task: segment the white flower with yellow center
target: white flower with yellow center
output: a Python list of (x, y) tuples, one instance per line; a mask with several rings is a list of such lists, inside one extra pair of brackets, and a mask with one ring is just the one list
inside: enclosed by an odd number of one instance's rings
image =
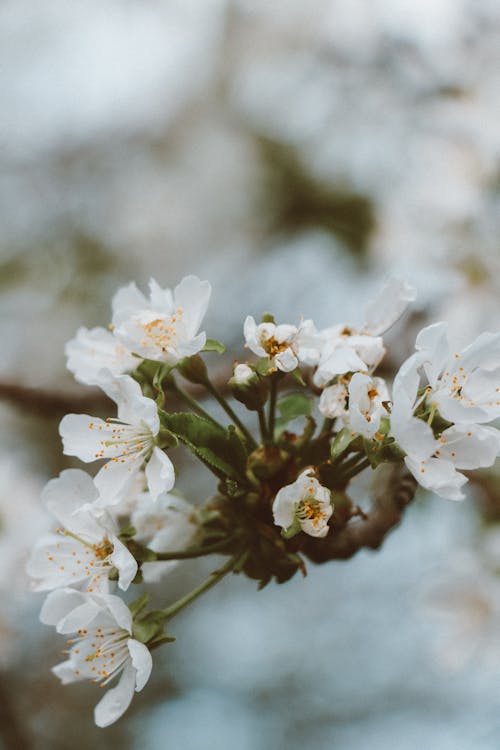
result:
[(247, 316), (244, 323), (244, 333), (246, 345), (252, 352), (261, 357), (269, 357), (275, 369), (285, 372), (290, 372), (296, 369), (299, 364), (314, 365), (319, 359), (320, 343), (316, 335), (316, 330), (311, 320), (302, 321), (298, 327), (287, 324), (277, 325), (271, 322), (257, 324), (252, 316)]
[(101, 459), (109, 459), (99, 471), (94, 480), (100, 494), (95, 504), (101, 506), (118, 503), (127, 492), (140, 469), (146, 464), (145, 473), (151, 495), (154, 499), (162, 492), (172, 489), (175, 479), (174, 468), (169, 458), (155, 443), (160, 427), (157, 407), (154, 401), (142, 395), (139, 384), (128, 376), (118, 376), (102, 387), (118, 405), (118, 419), (103, 420), (86, 415), (69, 414), (64, 417), (59, 426), (65, 454), (77, 456), (83, 462), (92, 462)]
[(139, 291), (134, 282), (120, 289), (113, 298), (113, 335), (133, 353), (145, 358), (174, 364), (181, 359), (198, 353), (205, 345), (206, 335), (198, 331), (208, 306), (211, 292), (211, 287), (208, 281), (202, 281), (195, 276), (186, 276), (173, 291), (161, 288), (153, 278), (149, 281), (150, 294), (148, 299)]
[(425, 396), (418, 396), (420, 380), (419, 369), (423, 361), (418, 351), (404, 363), (396, 376), (393, 387), (393, 398), (390, 421), (392, 434), (398, 444), (406, 454), (405, 463), (407, 467), (422, 486), (447, 499), (460, 500), (464, 498), (462, 487), (468, 480), (460, 471), (492, 466), (500, 452), (500, 432), (494, 428), (475, 424), (454, 424), (436, 435), (429, 424), (414, 416), (414, 412)]
[(90, 679), (104, 687), (120, 675), (118, 683), (106, 693), (96, 706), (94, 713), (96, 725), (103, 728), (115, 722), (128, 708), (135, 692), (142, 690), (149, 678), (152, 667), (152, 659), (149, 649), (142, 643), (132, 638), (132, 614), (121, 598), (111, 595), (86, 594), (72, 589), (60, 589), (49, 594), (41, 610), (40, 619), (44, 624), (55, 625), (58, 633), (76, 635), (67, 642), (70, 647), (67, 660), (53, 667), (53, 671), (63, 684)]
[(446, 420), (464, 424), (489, 422), (500, 417), (500, 333), (483, 333), (471, 344), (460, 352), (450, 350), (447, 337), (447, 324), (442, 322), (424, 328), (417, 337), (415, 359), (426, 374), (429, 384), (426, 399), (427, 403), (435, 406)]
[(365, 314), (365, 323), (359, 328), (344, 324), (340, 324), (320, 331), (319, 336), (323, 343), (318, 367), (314, 375), (314, 384), (320, 387), (327, 385), (335, 376), (353, 372), (372, 372), (384, 357), (385, 349), (381, 335), (393, 325), (402, 316), (408, 305), (415, 297), (415, 291), (405, 282), (392, 278), (387, 281), (377, 296), (367, 307)]
[(388, 401), (389, 396), (385, 382), (382, 378), (374, 378), (362, 373), (355, 373), (349, 383), (349, 422), (352, 430), (371, 440), (378, 431), (382, 417), (389, 415), (383, 403)]
[(293, 536), (302, 530), (308, 535), (321, 538), (326, 536), (329, 530), (328, 522), (333, 512), (330, 490), (322, 486), (314, 476), (312, 469), (307, 469), (298, 476), (295, 482), (280, 489), (277, 494), (273, 503), (272, 510), (275, 524), (282, 527), (284, 536), (288, 538)]
[(98, 498), (98, 492), (89, 475), (80, 470), (71, 469), (62, 472), (60, 476), (47, 484), (42, 494), (42, 498), (48, 509), (62, 525), (57, 533), (44, 536), (36, 544), (27, 563), (27, 572), (34, 579), (33, 588), (37, 591), (45, 591), (69, 585), (85, 585), (87, 591), (107, 593), (110, 589), (109, 573), (115, 568), (118, 574), (118, 585), (123, 590), (127, 589), (137, 572), (137, 562), (117, 536), (114, 521), (103, 515), (98, 521), (88, 508)]
[(139, 357), (133, 355), (111, 332), (101, 327), (90, 329), (82, 327), (77, 330), (76, 336), (67, 343), (65, 348), (68, 368), (78, 382), (88, 385), (96, 385), (100, 386), (108, 380), (110, 375), (115, 376), (130, 372), (136, 369), (141, 361)]

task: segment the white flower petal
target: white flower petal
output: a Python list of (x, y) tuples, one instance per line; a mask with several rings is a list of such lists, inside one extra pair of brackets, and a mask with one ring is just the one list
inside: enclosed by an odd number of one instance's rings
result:
[(161, 493), (170, 491), (173, 487), (175, 482), (175, 474), (174, 467), (169, 457), (159, 448), (155, 447), (151, 456), (146, 466), (145, 472), (152, 500), (155, 500)]
[(40, 621), (44, 624), (54, 626), (70, 612), (84, 603), (86, 598), (84, 594), (74, 589), (66, 588), (50, 592), (45, 600), (40, 613)]
[(61, 422), (59, 428), (59, 432), (63, 441), (63, 450), (64, 454), (78, 457), (83, 462), (92, 462), (98, 459), (102, 450), (102, 443), (103, 437), (109, 429), (109, 424), (98, 418), (83, 414), (69, 414), (64, 417)]
[(183, 278), (174, 290), (174, 302), (175, 306), (183, 310), (183, 319), (185, 323), (188, 336), (193, 337), (197, 332), (205, 314), (210, 300), (211, 292), (211, 284), (207, 281), (202, 281), (196, 276), (190, 275)]
[(125, 667), (118, 683), (115, 687), (108, 690), (94, 709), (94, 718), (97, 726), (103, 728), (112, 724), (124, 714), (131, 702), (134, 694), (135, 687), (136, 671), (130, 662)]
[(280, 371), (285, 372), (291, 372), (297, 368), (298, 364), (298, 360), (291, 348), (288, 348), (281, 352), (274, 357), (274, 364)]
[(115, 535), (109, 538), (113, 545), (113, 551), (109, 559), (119, 572), (118, 585), (124, 591), (128, 589), (137, 572), (138, 566), (134, 557), (125, 546)]
[(127, 643), (131, 658), (132, 664), (136, 672), (136, 684), (135, 688), (136, 692), (140, 692), (144, 687), (149, 679), (152, 668), (152, 657), (150, 651), (145, 645), (134, 639), (129, 639)]
[(405, 281), (390, 277), (377, 295), (368, 305), (365, 311), (365, 318), (366, 322), (363, 328), (369, 333), (376, 336), (382, 334), (394, 325), (405, 312), (410, 302), (414, 301), (416, 297), (416, 290), (409, 284)]
[(125, 375), (121, 375), (113, 378), (110, 382), (102, 386), (105, 393), (117, 404), (118, 410), (118, 417), (120, 421), (128, 425), (139, 426), (144, 423), (148, 426), (154, 436), (159, 432), (159, 419), (157, 406), (153, 400), (144, 396), (139, 383), (129, 376)]
[(112, 300), (113, 320), (113, 324), (117, 325), (121, 320), (124, 314), (127, 316), (134, 312), (147, 308), (148, 303), (146, 298), (138, 289), (134, 281), (126, 286), (120, 288), (115, 294)]
[(42, 499), (48, 509), (63, 526), (76, 533), (83, 533), (98, 537), (102, 528), (89, 512), (82, 512), (83, 506), (93, 503), (98, 498), (98, 492), (91, 477), (84, 471), (77, 469), (69, 469), (62, 472), (59, 477), (49, 481), (42, 492)]

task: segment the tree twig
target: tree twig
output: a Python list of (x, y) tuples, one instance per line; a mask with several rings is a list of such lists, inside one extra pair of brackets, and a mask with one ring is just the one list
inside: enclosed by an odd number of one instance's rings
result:
[(347, 559), (363, 548), (378, 549), (389, 532), (400, 522), (406, 506), (413, 500), (417, 486), (415, 479), (402, 466), (390, 466), (376, 491), (372, 508), (363, 520), (355, 520), (336, 533), (334, 528), (330, 533), (319, 545), (316, 539), (313, 543), (308, 542), (303, 550), (312, 561), (319, 563), (334, 559)]

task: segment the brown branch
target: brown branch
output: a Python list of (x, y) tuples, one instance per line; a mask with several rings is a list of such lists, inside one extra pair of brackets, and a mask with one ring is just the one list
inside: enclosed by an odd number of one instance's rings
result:
[(0, 399), (5, 401), (18, 408), (26, 409), (31, 414), (44, 417), (53, 417), (69, 412), (90, 413), (101, 412), (109, 410), (111, 402), (102, 392), (94, 388), (83, 391), (58, 391), (24, 386), (16, 383), (0, 382)]
[[(11, 382), (0, 382), (0, 401), (4, 401), (17, 408), (27, 410), (31, 414), (45, 418), (57, 417), (67, 413), (80, 413), (99, 414), (108, 413), (112, 404), (111, 400), (101, 391), (96, 388), (88, 388), (76, 390), (59, 391), (48, 389), (31, 387)], [(189, 384), (185, 384), (185, 389), (191, 396), (201, 399), (207, 394), (202, 387)], [(215, 380), (216, 387), (223, 393), (227, 392), (227, 378)], [(169, 399), (179, 407), (180, 401), (173, 396), (169, 395)]]
[(377, 489), (371, 510), (365, 519), (351, 523), (337, 533), (333, 530), (323, 541), (311, 540), (303, 550), (313, 562), (319, 563), (334, 559), (348, 559), (362, 548), (379, 549), (387, 534), (400, 522), (406, 506), (413, 500), (417, 486), (415, 479), (408, 473), (404, 466), (388, 466), (385, 476), (381, 477), (381, 484)]

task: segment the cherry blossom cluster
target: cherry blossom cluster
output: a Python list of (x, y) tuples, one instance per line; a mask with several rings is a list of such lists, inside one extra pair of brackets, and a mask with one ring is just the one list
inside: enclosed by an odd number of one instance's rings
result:
[[(426, 327), (417, 336), (415, 351), (395, 375), (392, 387), (376, 372), (386, 352), (382, 335), (398, 321), (415, 295), (409, 284), (391, 278), (368, 308), (362, 326), (343, 323), (321, 330), (309, 319), (295, 325), (278, 323), (268, 314), (258, 323), (249, 315), (242, 326), (247, 355), (232, 364), (230, 377), (216, 385), (210, 378), (204, 358), (225, 353), (223, 345), (199, 331), (212, 293), (208, 282), (189, 275), (171, 292), (151, 280), (148, 298), (132, 282), (113, 297), (110, 328), (81, 328), (67, 346), (68, 368), (79, 382), (101, 388), (116, 416), (66, 415), (59, 426), (65, 454), (86, 463), (99, 462), (96, 474), (69, 468), (48, 483), (41, 498), (59, 526), (36, 544), (27, 567), (35, 590), (48, 592), (40, 620), (69, 637), (66, 658), (52, 670), (64, 684), (89, 679), (104, 687), (113, 682), (96, 707), (95, 722), (103, 728), (120, 717), (150, 677), (153, 649), (175, 639), (167, 632), (171, 618), (229, 572), (242, 573), (266, 585), (272, 578), (280, 583), (306, 568), (304, 559), (335, 559), (329, 541), (359, 520), (360, 511), (349, 498), (349, 483), (357, 474), (385, 463), (404, 464), (421, 486), (451, 500), (463, 499), (464, 471), (492, 465), (500, 452), (500, 432), (488, 424), (500, 417), (500, 333), (484, 333), (459, 353), (449, 347), (444, 322)], [(128, 594), (134, 585), (160, 581), (180, 560), (218, 553), (228, 558), (204, 583), (163, 609), (148, 610), (147, 592), (135, 599)], [(195, 456), (218, 483), (204, 503), (195, 507), (177, 493), (172, 453), (180, 446)], [(180, 378), (202, 388), (211, 405), (202, 403), (178, 383)], [(249, 412), (247, 420), (240, 415), (242, 406)]]

